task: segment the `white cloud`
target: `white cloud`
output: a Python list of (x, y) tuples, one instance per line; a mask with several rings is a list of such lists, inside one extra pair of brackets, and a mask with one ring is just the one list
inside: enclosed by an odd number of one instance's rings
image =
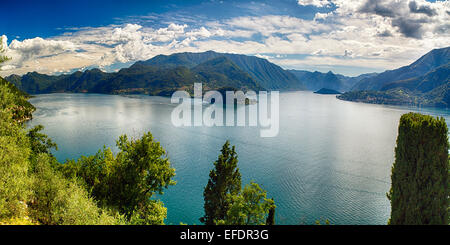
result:
[(7, 52), (10, 52), (16, 56), (19, 55), (21, 59), (28, 59), (41, 56), (54, 55), (66, 52), (73, 52), (76, 48), (75, 44), (69, 41), (46, 40), (39, 37), (31, 39), (27, 39), (21, 42), (22, 41), (13, 40), (7, 49)]
[(228, 28), (232, 29), (252, 31), (254, 33), (259, 33), (265, 36), (269, 36), (275, 33), (283, 34), (300, 33), (304, 33), (319, 32), (328, 31), (331, 29), (330, 26), (321, 23), (288, 16), (272, 15), (267, 16), (253, 17), (238, 17), (225, 22)]
[[(244, 16), (218, 21), (201, 23), (195, 26), (171, 23), (162, 28), (153, 28), (136, 24), (115, 25), (95, 28), (86, 27), (72, 30), (60, 36), (46, 39), (38, 37), (21, 41), (13, 40), (7, 48), (7, 55), (14, 58), (3, 65), (0, 75), (22, 74), (32, 70), (50, 74), (56, 71), (68, 71), (85, 67), (105, 67), (120, 62), (131, 62), (148, 59), (159, 54), (169, 54), (177, 52), (198, 52), (212, 50), (223, 52), (258, 55), (282, 66), (300, 69), (304, 67), (345, 65), (357, 67), (373, 67), (379, 69), (390, 69), (410, 63), (431, 49), (450, 46), (450, 14), (450, 1), (440, 1), (432, 3), (421, 0), (415, 0), (414, 5), (410, 6), (411, 0), (331, 0), (329, 1), (302, 1), (302, 3), (317, 6), (329, 6), (324, 3), (331, 2), (336, 8), (326, 13), (316, 13), (314, 19), (308, 20), (284, 15)], [(408, 29), (408, 21), (420, 26), (419, 32)]]
[(1, 66), (0, 69), (2, 71), (12, 70), (16, 68), (16, 66), (10, 65), (3, 65), (5, 66)]
[(339, 21), (343, 23), (351, 21), (358, 21), (362, 23), (370, 21), (379, 24), (384, 25), (389, 33), (397, 33), (408, 38), (425, 39), (434, 38), (437, 36), (442, 36), (444, 32), (448, 33), (450, 18), (450, 0), (442, 1), (430, 2), (423, 0), (336, 0), (332, 0), (337, 9), (331, 13), (335, 16), (335, 21)]
[(332, 15), (332, 12), (326, 13), (319, 13), (319, 12), (315, 14), (314, 20), (326, 19), (328, 17)]
[(302, 6), (307, 6), (311, 5), (317, 7), (325, 7), (330, 5), (332, 3), (328, 0), (298, 0), (298, 4)]
[(187, 36), (196, 37), (202, 37), (207, 38), (212, 36), (213, 34), (204, 27), (201, 27), (201, 28), (194, 30), (185, 34), (187, 34)]
[(7, 36), (3, 35), (1, 36), (0, 37), (0, 42), (1, 40), (0, 47), (0, 52), (2, 52), (6, 49), (4, 48), (7, 48)]

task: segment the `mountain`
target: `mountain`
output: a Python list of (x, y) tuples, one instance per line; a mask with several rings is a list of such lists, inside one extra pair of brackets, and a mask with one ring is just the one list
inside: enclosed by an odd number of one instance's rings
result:
[[(35, 107), (27, 100), (30, 98), (30, 95), (20, 90), (15, 86), (11, 83), (1, 77), (0, 78), (0, 97), (2, 97), (2, 101), (0, 103), (3, 107), (3, 109), (11, 110), (13, 115), (13, 119), (18, 122), (23, 122), (31, 119), (33, 114), (31, 113), (35, 111)], [(7, 96), (10, 95), (11, 97)]]
[(43, 92), (85, 92), (92, 91), (95, 85), (101, 81), (105, 80), (110, 77), (110, 74), (103, 72), (98, 69), (86, 70), (88, 71), (82, 72), (78, 71), (72, 74), (68, 75), (61, 75), (58, 80), (47, 87)]
[(450, 82), (450, 63), (441, 66), (425, 74), (425, 75), (403, 80), (392, 82), (385, 85), (379, 90), (385, 91), (396, 88), (405, 88), (413, 91), (425, 93), (430, 91), (440, 86)]
[[(227, 56), (220, 56), (214, 57), (219, 53), (211, 52), (206, 52), (205, 56), (200, 55), (203, 53), (183, 53), (178, 56), (158, 56), (148, 61), (142, 62), (137, 62), (130, 67), (122, 69), (115, 73), (106, 73), (98, 69), (87, 70), (83, 72), (79, 71), (71, 74), (54, 76), (45, 75), (34, 72), (28, 73), (22, 76), (12, 75), (5, 78), (22, 90), (32, 94), (60, 92), (86, 92), (116, 94), (144, 93), (144, 94), (168, 96), (178, 89), (185, 89), (192, 92), (193, 84), (197, 82), (203, 83), (205, 91), (209, 89), (219, 89), (225, 87), (246, 90), (250, 89), (255, 91), (266, 90), (266, 87), (262, 86), (258, 80), (245, 71)], [(301, 83), (296, 79), (296, 85), (301, 87)], [(194, 63), (204, 61), (197, 64)], [(268, 66), (276, 66), (272, 64)]]
[(241, 88), (245, 90), (250, 89), (259, 91), (265, 89), (257, 83), (250, 75), (242, 70), (234, 63), (228, 58), (224, 56), (221, 57), (214, 58), (198, 65), (193, 68), (192, 67), (192, 71), (200, 75), (206, 79), (205, 85), (213, 88), (224, 87), (228, 87)]
[(343, 91), (348, 91), (359, 82), (364, 79), (367, 79), (375, 76), (379, 74), (377, 73), (365, 73), (367, 74), (362, 74), (358, 76), (354, 77), (350, 77), (338, 74), (335, 75), (343, 82), (344, 86), (342, 90)]
[(361, 80), (366, 78), (371, 77), (376, 75), (376, 73), (365, 74), (355, 77), (349, 77), (342, 75), (338, 74), (334, 74), (334, 73), (330, 71), (327, 73), (317, 72), (319, 71), (312, 72), (301, 70), (287, 70), (296, 76), (299, 80), (305, 84), (307, 90), (316, 91), (322, 88), (325, 88), (340, 91), (348, 91), (353, 85), (357, 83)]
[[(338, 98), (344, 100), (361, 102), (383, 104), (406, 105), (444, 107), (450, 107), (450, 71), (449, 48), (437, 49), (431, 51), (412, 64), (395, 70), (384, 72), (379, 75), (374, 77), (375, 78), (381, 75), (379, 82), (369, 90), (360, 90), (348, 92), (338, 96)], [(386, 76), (395, 74), (394, 79), (398, 80), (387, 80)], [(419, 74), (412, 77), (410, 77), (415, 74)], [(405, 74), (400, 73), (405, 71)]]
[(45, 91), (48, 87), (60, 79), (60, 77), (58, 76), (51, 76), (43, 74), (40, 74), (36, 72), (31, 72), (21, 77), (16, 75), (12, 75), (4, 78), (6, 80), (12, 83), (16, 86), (21, 90), (26, 92), (32, 94), (40, 93), (41, 91)]
[(97, 82), (97, 84), (92, 88), (91, 92), (114, 94), (131, 94), (138, 93), (154, 95), (169, 95), (174, 91), (180, 88), (185, 88), (191, 86), (196, 82), (202, 82), (205, 80), (201, 77), (199, 77), (186, 67), (162, 68), (150, 66), (133, 66), (129, 68), (122, 69), (117, 73), (113, 73), (108, 77)]
[(308, 90), (316, 91), (322, 88), (332, 89), (335, 90), (339, 90), (343, 89), (343, 83), (335, 74), (330, 71), (327, 73), (322, 73), (317, 71), (313, 72), (304, 71), (290, 70), (290, 72), (297, 76), (298, 79), (303, 82)]
[(191, 68), (199, 64), (218, 57), (225, 57), (229, 59), (241, 69), (249, 74), (253, 78), (263, 87), (269, 90), (286, 90), (305, 89), (305, 86), (293, 74), (270, 62), (264, 59), (253, 56), (249, 56), (237, 54), (223, 53), (219, 53), (211, 51), (201, 53), (192, 53), (188, 52), (169, 55), (159, 55), (149, 60), (139, 62), (137, 63), (142, 64), (163, 67), (171, 67), (184, 66)]
[(379, 74), (376, 76), (363, 79), (355, 85), (352, 89), (353, 91), (368, 90), (380, 90), (386, 85), (393, 82), (412, 78), (421, 76), (435, 69), (440, 66), (444, 65), (450, 62), (450, 47), (446, 47), (448, 48), (435, 49), (426, 54), (413, 63), (407, 66), (402, 67), (394, 70), (389, 70)]

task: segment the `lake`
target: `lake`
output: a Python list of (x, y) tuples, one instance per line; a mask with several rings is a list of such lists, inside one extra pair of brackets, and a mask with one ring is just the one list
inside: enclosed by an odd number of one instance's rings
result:
[(177, 185), (169, 187), (161, 198), (168, 210), (167, 224), (201, 224), (198, 220), (203, 214), (203, 189), (207, 183), (209, 173), (220, 152), (221, 147), (227, 139), (236, 146), (243, 185), (253, 180), (267, 190), (269, 197), (273, 197), (277, 206), (276, 213), (276, 224), (312, 224), (317, 220), (330, 220), (332, 224), (386, 224), (390, 214), (390, 204), (385, 194), (390, 189), (390, 172), (393, 161), (398, 122), (401, 115), (409, 111), (415, 111), (436, 116), (443, 116), (449, 123), (450, 111), (443, 109), (425, 109), (376, 105), (340, 101), (333, 95), (321, 95), (301, 91), (280, 93), (280, 125), (278, 137), (261, 139), (259, 127), (174, 127), (171, 122), (171, 112), (176, 105), (170, 103), (170, 98), (145, 96), (141, 95), (129, 97), (114, 95), (88, 94), (52, 94), (38, 95), (29, 101), (38, 108), (29, 126), (40, 124), (45, 126), (45, 132), (58, 144), (59, 150), (54, 153), (58, 160), (75, 159), (82, 155), (94, 154), (105, 145), (117, 152), (115, 141), (123, 133), (137, 138), (149, 130), (166, 150), (176, 173)]

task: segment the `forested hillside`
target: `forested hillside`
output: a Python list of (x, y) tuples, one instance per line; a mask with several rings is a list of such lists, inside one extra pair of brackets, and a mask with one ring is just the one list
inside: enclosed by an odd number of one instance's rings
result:
[[(163, 189), (173, 184), (174, 169), (170, 165), (164, 151), (148, 132), (140, 139), (129, 139), (123, 135), (117, 142), (120, 152), (116, 155), (112, 154), (110, 149), (104, 149), (94, 156), (82, 157), (78, 160), (62, 164), (57, 161), (51, 153), (51, 148), (57, 148), (56, 144), (41, 132), (42, 125), (27, 130), (22, 122), (29, 117), (34, 109), (27, 101), (27, 97), (6, 81), (1, 79), (0, 89), (0, 224), (44, 224), (48, 225), (107, 224), (163, 224), (167, 211), (162, 202), (149, 199), (155, 193), (162, 193)], [(128, 185), (123, 184), (126, 179), (130, 180)], [(130, 164), (136, 167), (130, 169)]]
[(193, 83), (202, 83), (205, 90), (215, 89), (217, 90), (226, 87), (234, 88), (236, 90), (246, 90), (250, 89), (255, 91), (279, 89), (284, 90), (293, 90), (304, 89), (303, 85), (294, 75), (267, 61), (256, 57), (232, 54), (223, 54), (210, 51), (202, 53), (181, 53), (168, 56), (160, 55), (146, 61), (137, 62), (130, 67), (114, 73), (107, 73), (97, 69), (87, 70), (83, 72), (79, 71), (73, 73), (53, 76), (31, 72), (22, 76), (12, 75), (5, 78), (20, 89), (28, 93), (33, 94), (61, 92), (123, 94), (132, 94), (136, 93), (154, 95), (170, 96), (175, 90), (182, 89), (192, 91)]
[(384, 72), (376, 76), (370, 78), (364, 79), (354, 87), (352, 91), (343, 94), (337, 97), (344, 100), (380, 104), (408, 105), (421, 106), (446, 107), (450, 107), (450, 47), (437, 49), (431, 51), (410, 65), (397, 69)]

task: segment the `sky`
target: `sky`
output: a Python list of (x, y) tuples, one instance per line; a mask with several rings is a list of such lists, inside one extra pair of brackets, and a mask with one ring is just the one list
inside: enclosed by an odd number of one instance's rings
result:
[(224, 0), (190, 1), (163, 0), (159, 1), (129, 0), (124, 1), (112, 0), (67, 0), (63, 1), (49, 0), (33, 1), (1, 1), (0, 30), (4, 52), (12, 59), (0, 66), (0, 76), (15, 74), (21, 75), (33, 71), (46, 74), (59, 74), (94, 68), (110, 72), (129, 66), (138, 60), (146, 60), (160, 54), (169, 54), (181, 52), (201, 52), (211, 50), (218, 52), (252, 55), (264, 58), (286, 69), (333, 72), (351, 76), (397, 68), (411, 63), (432, 49), (450, 46), (450, 1), (402, 0), (318, 0), (228, 1)]

